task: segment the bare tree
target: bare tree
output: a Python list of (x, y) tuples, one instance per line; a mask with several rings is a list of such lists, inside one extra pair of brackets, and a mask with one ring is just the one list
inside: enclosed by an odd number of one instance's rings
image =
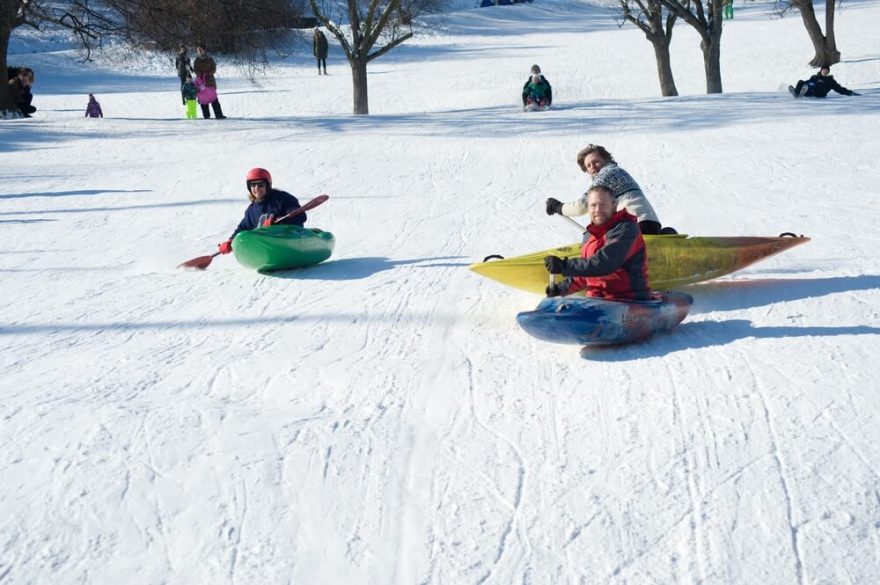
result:
[[(51, 23), (67, 28), (87, 47), (92, 47), (105, 31), (114, 29), (115, 25), (105, 14), (98, 12), (92, 13), (88, 8), (88, 0), (76, 0), (66, 3), (53, 4), (46, 0), (2, 0), (0, 11), (0, 66), (4, 72), (8, 66), (8, 47), (12, 32), (19, 27), (26, 26), (40, 31), (42, 26)], [(20, 113), (8, 85), (5, 81), (0, 86), (0, 116)]]
[(622, 11), (623, 19), (634, 24), (643, 31), (646, 37), (651, 43), (654, 49), (661, 91), (663, 96), (678, 96), (672, 71), (669, 49), (672, 37), (673, 26), (678, 17), (676, 13), (664, 8), (660, 0), (618, 0)]
[[(312, 10), (317, 19), (339, 40), (351, 68), (353, 85), (353, 113), (357, 115), (369, 115), (367, 69), (369, 62), (383, 55), (413, 36), (411, 24), (413, 18), (439, 8), (443, 0), (355, 0), (323, 0), (319, 6), (318, 0), (308, 0)], [(349, 37), (338, 23), (347, 23)]]
[(815, 67), (830, 66), (840, 61), (841, 56), (836, 46), (834, 22), (836, 5), (837, 0), (825, 0), (825, 34), (824, 34), (816, 16), (814, 8), (811, 0), (789, 0), (788, 4), (781, 9), (782, 14), (792, 7), (800, 12), (803, 22), (814, 48), (815, 54), (809, 64)]
[(701, 48), (703, 56), (707, 88), (707, 93), (722, 93), (722, 83), (720, 65), (720, 45), (722, 33), (722, 20), (723, 0), (658, 0), (665, 6), (690, 25), (697, 31), (701, 38)]
[[(302, 4), (284, 0), (70, 0), (63, 2), (48, 0), (0, 0), (0, 66), (7, 69), (8, 45), (12, 32), (18, 27), (29, 26), (39, 31), (49, 25), (69, 30), (81, 45), (85, 60), (110, 37), (163, 51), (173, 51), (179, 43), (204, 42), (234, 57), (240, 64), (249, 65), (266, 62), (266, 50), (279, 47), (289, 41), (292, 23), (300, 16)], [(0, 85), (0, 115), (19, 112), (6, 82)]]

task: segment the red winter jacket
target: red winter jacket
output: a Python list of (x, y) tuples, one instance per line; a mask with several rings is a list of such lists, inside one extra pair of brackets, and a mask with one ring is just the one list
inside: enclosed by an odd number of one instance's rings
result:
[(589, 235), (581, 251), (581, 259), (569, 259), (562, 275), (570, 277), (561, 284), (567, 295), (585, 289), (587, 296), (611, 299), (625, 299), (646, 300), (650, 299), (650, 286), (648, 274), (646, 246), (635, 217), (624, 209), (615, 213), (606, 224), (599, 226), (590, 224), (587, 228)]

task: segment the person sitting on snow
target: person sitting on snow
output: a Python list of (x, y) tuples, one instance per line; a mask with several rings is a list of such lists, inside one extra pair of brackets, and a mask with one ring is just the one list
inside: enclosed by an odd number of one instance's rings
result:
[(538, 74), (532, 74), (530, 80), (526, 85), (523, 90), (525, 102), (524, 107), (533, 107), (544, 108), (550, 106), (550, 96), (552, 96), (552, 91), (548, 83), (544, 80), (542, 75)]
[(823, 66), (816, 75), (811, 76), (807, 81), (799, 80), (795, 86), (789, 86), (788, 90), (795, 98), (804, 97), (811, 97), (824, 98), (832, 90), (842, 95), (851, 96), (858, 96), (859, 94), (840, 85), (830, 73), (830, 68), (827, 66)]
[[(246, 174), (246, 185), (250, 204), (247, 208), (243, 218), (229, 238), (218, 245), (220, 254), (229, 254), (232, 250), (232, 241), (239, 232), (274, 225), (276, 218), (280, 218), (301, 206), (297, 198), (287, 192), (272, 188), (272, 178), (268, 170), (261, 168), (253, 168)], [(307, 218), (306, 212), (302, 212), (294, 216), (281, 220), (278, 224), (303, 226)]]
[[(9, 86), (14, 101), (24, 117), (29, 117), (38, 109), (32, 105), (33, 96), (31, 88), (34, 82), (34, 73), (32, 69), (25, 67), (20, 67), (17, 71), (14, 77), (9, 80)], [(8, 73), (12, 73), (12, 69), (8, 69)]]
[[(536, 64), (531, 67), (530, 76), (525, 83), (523, 87), (522, 97), (523, 107), (529, 106), (529, 99), (533, 89), (537, 90), (538, 96), (547, 102), (543, 106), (550, 106), (552, 103), (552, 89), (550, 83), (542, 74), (539, 66)], [(537, 74), (538, 79), (534, 78)]]
[(548, 297), (569, 295), (584, 289), (587, 296), (609, 299), (649, 300), (651, 296), (646, 246), (635, 217), (624, 208), (615, 212), (617, 206), (613, 191), (606, 186), (593, 186), (587, 193), (587, 207), (591, 222), (587, 228), (580, 258), (564, 259), (553, 255), (544, 257), (545, 268), (552, 274), (560, 274), (566, 278), (560, 282), (551, 284), (545, 289)]
[[(590, 144), (578, 153), (577, 162), (582, 171), (592, 178), (591, 187), (602, 186), (609, 188), (614, 196), (617, 210), (626, 209), (637, 218), (638, 224), (643, 234), (673, 234), (678, 233), (672, 228), (662, 228), (657, 215), (647, 198), (631, 175), (617, 164), (610, 152), (600, 145)], [(548, 215), (558, 214), (568, 216), (580, 216), (589, 212), (586, 193), (576, 200), (565, 204), (551, 197), (546, 200), (546, 211)]]

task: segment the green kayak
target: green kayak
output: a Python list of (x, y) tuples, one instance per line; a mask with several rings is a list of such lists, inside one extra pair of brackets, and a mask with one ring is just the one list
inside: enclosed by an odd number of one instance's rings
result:
[(272, 226), (239, 232), (233, 241), (232, 247), (236, 260), (243, 266), (261, 271), (273, 271), (305, 267), (320, 263), (331, 256), (335, 243), (335, 239), (332, 233), (313, 228), (308, 228), (292, 225), (274, 225)]

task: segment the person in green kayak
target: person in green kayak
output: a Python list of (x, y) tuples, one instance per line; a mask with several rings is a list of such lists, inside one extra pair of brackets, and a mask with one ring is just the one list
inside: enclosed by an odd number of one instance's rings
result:
[[(272, 188), (272, 177), (268, 170), (261, 168), (253, 168), (246, 174), (246, 185), (250, 204), (245, 211), (243, 218), (229, 239), (217, 245), (221, 254), (229, 254), (232, 250), (232, 241), (239, 232), (269, 226), (276, 223), (276, 218), (280, 218), (301, 206), (296, 197), (284, 191)], [(302, 212), (291, 217), (278, 221), (279, 224), (304, 226), (307, 218), (306, 212)]]
[(560, 274), (566, 278), (560, 282), (548, 285), (545, 292), (548, 297), (568, 295), (585, 289), (586, 296), (618, 300), (648, 300), (651, 296), (646, 246), (636, 218), (624, 208), (618, 210), (613, 191), (606, 186), (592, 186), (586, 194), (587, 209), (591, 222), (587, 228), (580, 258), (562, 258), (550, 255), (544, 258), (545, 268), (552, 274)]

